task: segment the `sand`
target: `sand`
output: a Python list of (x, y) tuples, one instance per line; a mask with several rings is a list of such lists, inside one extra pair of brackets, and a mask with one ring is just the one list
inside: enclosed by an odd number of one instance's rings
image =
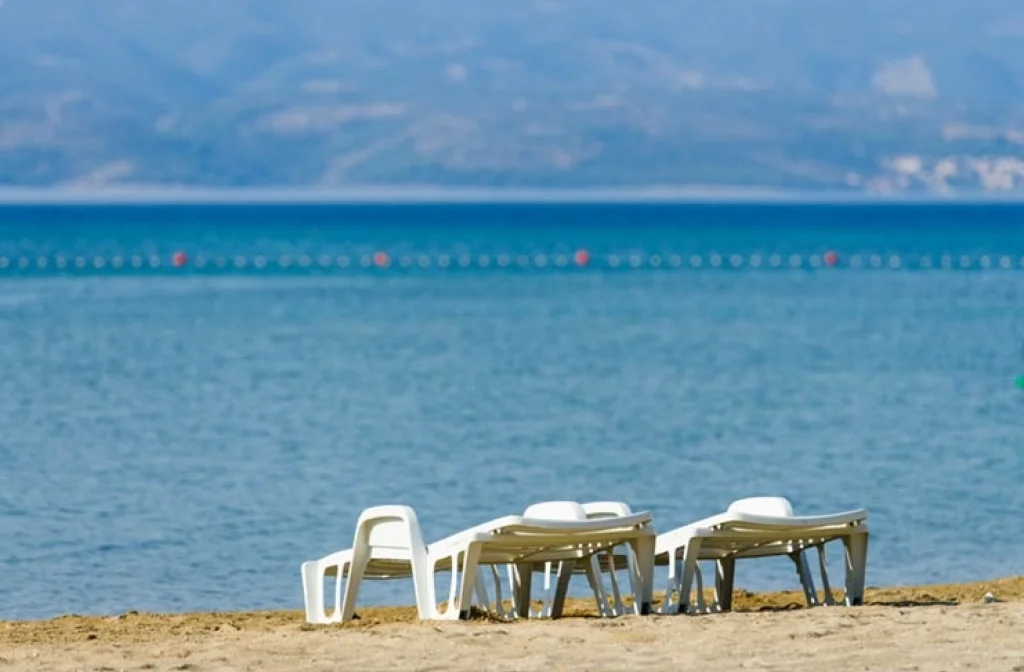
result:
[[(224, 670), (473, 670), (589, 670), (666, 669), (683, 666), (696, 670), (778, 669), (783, 670), (989, 670), (1024, 672), (1024, 576), (987, 582), (914, 588), (868, 589), (866, 607), (802, 609), (798, 593), (738, 594), (734, 613), (699, 616), (661, 616), (596, 619), (584, 601), (570, 604), (570, 616), (560, 621), (420, 623), (410, 608), (361, 609), (359, 620), (347, 625), (306, 626), (299, 612), (158, 615), (130, 613), (113, 617), (67, 616), (47, 621), (0, 622), (0, 670), (106, 671), (121, 670), (190, 670), (201, 672)], [(990, 591), (998, 600), (987, 604), (981, 598)]]

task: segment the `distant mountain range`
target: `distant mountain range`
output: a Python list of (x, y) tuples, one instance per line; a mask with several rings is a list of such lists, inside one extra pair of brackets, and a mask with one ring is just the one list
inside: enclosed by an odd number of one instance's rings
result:
[(102, 187), (139, 185), (212, 188), (356, 188), (364, 185), (478, 188), (618, 188), (670, 186), (890, 193), (1007, 192), (1024, 189), (1024, 0), (634, 0), (362, 0), (0, 0), (0, 187)]

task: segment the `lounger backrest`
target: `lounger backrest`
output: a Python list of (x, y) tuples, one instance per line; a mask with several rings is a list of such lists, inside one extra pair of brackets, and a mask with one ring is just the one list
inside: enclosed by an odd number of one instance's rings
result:
[(587, 515), (584, 509), (577, 501), (551, 501), (536, 503), (527, 507), (522, 517), (531, 519), (568, 521), (577, 520), (587, 520)]
[(362, 535), (372, 552), (377, 549), (391, 549), (408, 551), (425, 548), (421, 530), (415, 513), (410, 507), (394, 505), (373, 507), (364, 511), (357, 523), (356, 540)]
[(584, 511), (586, 515), (587, 519), (596, 519), (611, 518), (631, 515), (632, 511), (630, 506), (624, 502), (606, 501), (588, 502), (582, 505)]
[(791, 503), (785, 497), (751, 497), (734, 501), (728, 508), (729, 513), (742, 513), (756, 515), (782, 517), (792, 517), (794, 513)]

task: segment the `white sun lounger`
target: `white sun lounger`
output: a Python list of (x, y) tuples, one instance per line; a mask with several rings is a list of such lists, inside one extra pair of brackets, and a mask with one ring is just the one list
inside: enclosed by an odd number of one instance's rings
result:
[[(636, 563), (636, 573), (631, 578), (640, 586), (641, 598), (635, 606), (635, 613), (651, 613), (655, 534), (650, 513), (644, 512), (608, 519), (588, 520), (580, 504), (573, 502), (549, 502), (532, 506), (522, 515), (505, 516), (474, 527), (426, 546), (415, 512), (408, 506), (380, 506), (365, 510), (358, 519), (352, 548), (301, 564), (306, 622), (319, 624), (351, 620), (353, 616), (361, 580), (412, 578), (419, 617), (424, 620), (451, 620), (469, 618), (475, 592), (483, 606), (491, 606), (477, 567), (490, 564), (497, 579), (496, 566), (511, 565), (516, 569), (512, 573), (513, 614), (504, 610), (500, 581), (496, 581), (497, 593), (492, 610), (499, 615), (530, 616), (531, 572), (536, 563), (565, 562), (566, 575), (558, 584), (567, 583), (572, 561), (621, 544), (630, 544), (638, 558), (648, 558)], [(451, 586), (445, 610), (439, 609), (436, 597), (435, 580), (438, 572), (451, 572)], [(324, 606), (324, 578), (336, 576), (333, 612), (327, 613)], [(557, 603), (543, 610), (542, 615), (560, 616), (565, 591), (560, 592)]]
[[(620, 615), (634, 609), (627, 609), (624, 605), (622, 592), (619, 586), (616, 571), (626, 569), (629, 573), (630, 591), (625, 594), (637, 602), (632, 578), (638, 574), (636, 550), (624, 545), (602, 549), (585, 559), (566, 562), (547, 561), (533, 564), (531, 573), (543, 573), (543, 588), (548, 597), (536, 615), (543, 616), (550, 615), (550, 610), (564, 604), (570, 578), (574, 574), (585, 574), (592, 590), (600, 616), (607, 617)], [(587, 520), (604, 520), (633, 515), (630, 507), (622, 502), (602, 501), (581, 504), (583, 513)], [(508, 575), (510, 590), (515, 591), (516, 580), (520, 580), (521, 573), (510, 564)], [(614, 601), (609, 601), (609, 593), (604, 584), (605, 572), (610, 576), (610, 585)], [(495, 584), (500, 591), (500, 577), (495, 573)], [(553, 569), (555, 581), (552, 585)], [(615, 566), (615, 571), (608, 571)]]
[[(657, 535), (655, 564), (669, 566), (669, 578), (665, 600), (658, 613), (703, 613), (709, 611), (726, 611), (731, 609), (736, 559), (785, 555), (794, 561), (808, 605), (815, 606), (820, 603), (804, 550), (817, 547), (824, 595), (823, 604), (835, 605), (825, 563), (824, 544), (841, 539), (846, 549), (846, 605), (860, 605), (863, 600), (868, 538), (867, 512), (863, 510), (816, 516), (795, 516), (789, 501), (780, 497), (753, 497), (732, 502), (727, 512)], [(601, 615), (615, 615), (622, 612), (623, 604), (616, 575), (617, 570), (630, 569), (637, 558), (630, 553), (612, 549), (593, 556), (591, 562), (597, 579), (588, 573)], [(631, 507), (621, 502), (591, 502), (583, 505), (589, 518), (601, 518), (629, 515)], [(716, 561), (715, 602), (710, 606), (705, 604), (699, 561)], [(610, 577), (611, 595), (604, 588), (604, 574)], [(696, 599), (691, 598), (696, 582)]]
[[(660, 613), (696, 613), (708, 611), (726, 611), (731, 610), (736, 561), (741, 559), (785, 555), (794, 561), (809, 606), (817, 606), (819, 602), (804, 551), (817, 548), (825, 604), (835, 604), (828, 578), (824, 546), (831, 541), (841, 541), (845, 548), (845, 604), (852, 606), (863, 604), (869, 533), (866, 510), (862, 509), (825, 515), (795, 516), (790, 501), (780, 497), (753, 497), (733, 502), (726, 512), (659, 535), (656, 545), (656, 563), (669, 565), (669, 583), (667, 595)], [(697, 561), (713, 559), (716, 563), (715, 603), (705, 606)], [(697, 579), (696, 604), (690, 601), (694, 580)]]

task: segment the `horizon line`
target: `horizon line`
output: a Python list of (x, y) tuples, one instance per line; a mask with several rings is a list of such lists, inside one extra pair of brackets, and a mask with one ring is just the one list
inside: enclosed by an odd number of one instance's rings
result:
[(600, 204), (687, 203), (862, 204), (1024, 204), (1024, 190), (997, 192), (978, 191), (937, 193), (875, 193), (859, 191), (790, 190), (754, 187), (673, 186), (597, 188), (474, 188), (431, 186), (374, 186), (335, 188), (290, 187), (272, 188), (241, 187), (237, 188), (134, 186), (91, 188), (71, 186), (43, 187), (0, 187), (0, 205), (109, 205), (126, 204), (181, 205), (204, 204), (219, 205), (302, 204), (345, 205), (499, 203)]

